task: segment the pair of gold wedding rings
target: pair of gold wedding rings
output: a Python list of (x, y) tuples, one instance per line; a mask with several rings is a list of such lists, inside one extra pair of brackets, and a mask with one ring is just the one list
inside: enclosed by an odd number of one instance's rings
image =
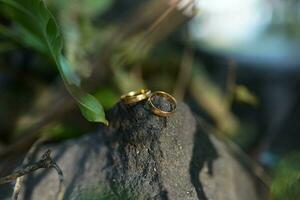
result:
[[(171, 95), (165, 92), (161, 91), (159, 91), (151, 92), (151, 90), (145, 89), (141, 89), (137, 91), (132, 91), (128, 93), (121, 96), (121, 101), (125, 104), (129, 105), (131, 104), (135, 104), (142, 101), (147, 100), (150, 106), (150, 110), (155, 114), (159, 116), (166, 117), (170, 116), (171, 114), (175, 112), (177, 104), (176, 99)], [(156, 106), (154, 102), (153, 102), (155, 97), (158, 97), (156, 96), (161, 97), (170, 103), (171, 109), (169, 110), (162, 110), (160, 107)]]

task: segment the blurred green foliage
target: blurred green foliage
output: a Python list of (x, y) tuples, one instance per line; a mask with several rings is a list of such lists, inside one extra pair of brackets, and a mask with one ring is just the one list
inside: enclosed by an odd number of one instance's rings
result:
[[(183, 79), (182, 94), (187, 93), (213, 120), (218, 128), (224, 131), (233, 134), (239, 125), (242, 133), (234, 135), (238, 143), (245, 147), (250, 146), (257, 136), (258, 131), (252, 123), (242, 122), (231, 112), (231, 108), (226, 101), (226, 94), (210, 78), (205, 67), (196, 55), (189, 55), (191, 70), (182, 76), (180, 68), (185, 68), (184, 57), (184, 47), (193, 46), (180, 35), (180, 42), (174, 42), (175, 33), (170, 39), (161, 41), (165, 33), (159, 30), (160, 26), (165, 28), (174, 23), (174, 16), (158, 27), (154, 35), (148, 28), (163, 14), (150, 16), (160, 7), (142, 7), (138, 14), (125, 19), (122, 14), (117, 20), (112, 20), (108, 17), (100, 18), (107, 12), (119, 1), (113, 0), (46, 0), (50, 13), (42, 0), (0, 0), (1, 4), (9, 5), (1, 8), (1, 15), (10, 16), (7, 20), (12, 20), (8, 25), (0, 25), (0, 53), (15, 53), (12, 60), (18, 60), (18, 50), (22, 52), (29, 51), (22, 46), (34, 50), (44, 57), (40, 58), (34, 57), (30, 52), (26, 54), (34, 58), (30, 62), (16, 68), (28, 68), (29, 73), (23, 76), (33, 75), (28, 79), (18, 82), (18, 89), (14, 88), (9, 92), (4, 92), (6, 96), (0, 99), (0, 108), (2, 120), (0, 124), (3, 127), (12, 122), (5, 131), (12, 129), (19, 130), (15, 121), (21, 119), (20, 115), (24, 114), (26, 119), (34, 120), (28, 116), (30, 109), (40, 97), (36, 88), (41, 87), (43, 91), (57, 85), (52, 85), (54, 78), (42, 82), (50, 67), (57, 65), (68, 89), (78, 102), (83, 115), (90, 121), (106, 122), (102, 106), (106, 109), (111, 108), (118, 100), (121, 93), (147, 86), (153, 90), (164, 90), (172, 92), (177, 81)], [(274, 173), (275, 177), (272, 186), (272, 200), (299, 200), (299, 179), (300, 153), (295, 153), (282, 160)], [(58, 119), (41, 130), (41, 136), (47, 136), (60, 140), (78, 136), (91, 130), (75, 120), (64, 120)], [(236, 102), (258, 106), (260, 102), (258, 98), (243, 85), (236, 85), (232, 92)], [(125, 199), (126, 195), (115, 196), (111, 191), (102, 191), (95, 194), (95, 188), (85, 191), (82, 199), (90, 200), (95, 199)], [(92, 82), (92, 95), (86, 93), (79, 87), (83, 81)], [(23, 133), (24, 123), (20, 123), (22, 127), (20, 132)], [(56, 92), (50, 91), (51, 95), (55, 96)], [(52, 105), (48, 105), (46, 109), (51, 109)], [(119, 10), (111, 12), (120, 14)], [(151, 13), (145, 17), (143, 13)], [(55, 15), (56, 22), (51, 13)], [(171, 26), (170, 30), (176, 32)], [(56, 76), (52, 71), (51, 76)], [(28, 81), (28, 86), (23, 84)], [(127, 17), (133, 13), (127, 13)], [(8, 104), (14, 102), (13, 106)], [(36, 114), (35, 119), (40, 116)], [(94, 73), (96, 77), (91, 77)]]
[(298, 200), (300, 197), (300, 151), (299, 151), (288, 154), (285, 158), (282, 159), (276, 168), (275, 171), (274, 175), (275, 175), (273, 182), (272, 181), (271, 192), (272, 200)]
[(105, 109), (108, 109), (112, 107), (118, 102), (119, 98), (119, 94), (112, 88), (107, 87), (102, 89), (97, 90), (97, 91), (94, 95), (102, 104)]
[(65, 140), (67, 139), (76, 137), (81, 136), (84, 131), (84, 130), (82, 127), (74, 125), (74, 123), (68, 123), (64, 122), (63, 124), (62, 122), (51, 126), (43, 131), (42, 130), (41, 137), (50, 138), (54, 140)]
[(9, 15), (18, 26), (19, 34), (18, 38), (22, 41), (21, 42), (46, 55), (56, 64), (68, 90), (77, 102), (82, 113), (88, 121), (108, 123), (105, 118), (105, 115), (101, 104), (97, 100), (96, 98), (89, 94), (84, 92), (80, 87), (80, 78), (71, 68), (62, 54), (63, 43), (59, 28), (56, 23), (54, 18), (49, 11), (43, 1), (39, 0), (32, 1), (30, 0), (1, 0), (0, 2), (8, 6), (6, 9)]

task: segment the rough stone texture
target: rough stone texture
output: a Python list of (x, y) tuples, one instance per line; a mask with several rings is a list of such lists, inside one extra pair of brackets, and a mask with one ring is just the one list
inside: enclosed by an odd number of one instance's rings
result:
[[(223, 143), (205, 133), (195, 119), (186, 105), (181, 103), (178, 106), (177, 112), (168, 118), (157, 117), (151, 113), (145, 102), (129, 107), (120, 103), (107, 115), (111, 123), (109, 127), (101, 127), (97, 133), (88, 135), (78, 139), (70, 140), (60, 144), (43, 146), (39, 154), (48, 148), (53, 149), (54, 157), (64, 172), (67, 190), (65, 194), (65, 199), (155, 199), (186, 200), (190, 199), (211, 200), (254, 200), (258, 199), (251, 177), (246, 172), (228, 151)], [(26, 187), (22, 194), (22, 199), (53, 200), (58, 188), (58, 177), (54, 170), (42, 170), (26, 178)], [(168, 109), (168, 105), (160, 100), (162, 107)]]

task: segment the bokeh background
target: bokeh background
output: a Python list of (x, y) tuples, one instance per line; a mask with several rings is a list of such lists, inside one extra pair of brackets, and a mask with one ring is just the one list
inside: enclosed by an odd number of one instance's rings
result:
[[(261, 192), (266, 199), (300, 199), (300, 47), (300, 1), (294, 0), (149, 0), (142, 1), (135, 0), (47, 0), (46, 3), (61, 28), (64, 41), (64, 54), (75, 71), (82, 77), (84, 90), (93, 93), (107, 111), (119, 100), (120, 95), (131, 90), (147, 87), (153, 90), (163, 90), (172, 94), (180, 101), (186, 102), (196, 114), (217, 130), (223, 139), (232, 141), (247, 158), (245, 163), (269, 190)], [(12, 165), (39, 137), (49, 136), (55, 141), (64, 140), (96, 131), (100, 124), (87, 122), (81, 114), (73, 99), (67, 92), (56, 67), (46, 55), (25, 45), (19, 38), (27, 37), (17, 30), (15, 22), (10, 19), (5, 11), (1, 9), (0, 20), (0, 149), (2, 160), (1, 174), (5, 174), (7, 167)]]

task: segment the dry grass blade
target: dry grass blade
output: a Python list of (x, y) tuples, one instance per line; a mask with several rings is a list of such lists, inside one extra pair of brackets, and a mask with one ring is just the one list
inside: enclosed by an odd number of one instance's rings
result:
[(185, 93), (186, 90), (188, 86), (189, 82), (191, 78), (191, 74), (193, 66), (194, 53), (192, 49), (188, 47), (186, 47), (184, 52), (178, 75), (174, 92), (174, 95), (177, 100), (183, 100)]
[(237, 65), (235, 61), (233, 60), (229, 60), (228, 63), (228, 68), (227, 85), (227, 95), (226, 99), (228, 108), (230, 108), (234, 97), (234, 94), (236, 86), (236, 75)]

